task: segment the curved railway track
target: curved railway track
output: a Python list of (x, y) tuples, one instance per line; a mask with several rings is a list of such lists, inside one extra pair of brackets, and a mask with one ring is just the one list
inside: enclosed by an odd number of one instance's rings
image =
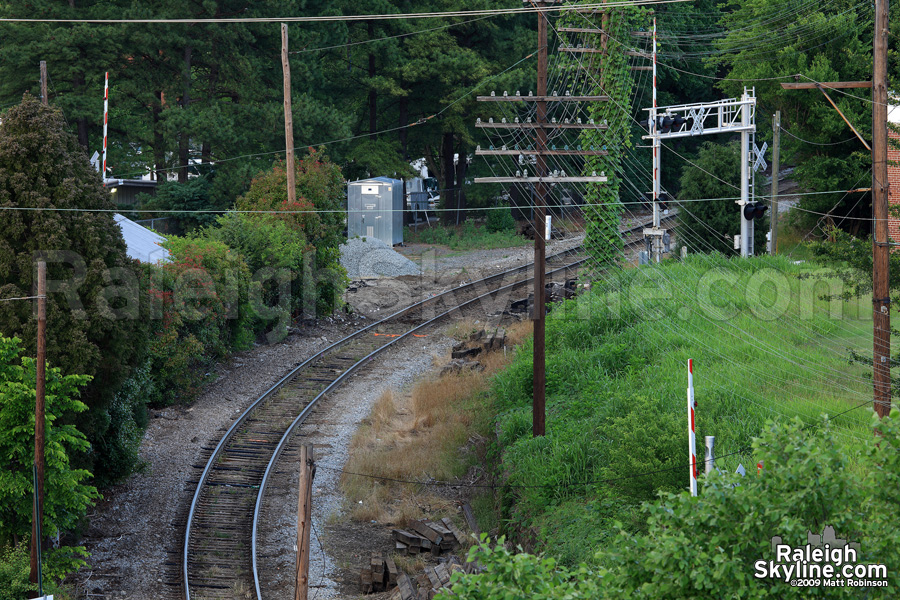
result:
[[(346, 378), (386, 349), (449, 316), (473, 306), (503, 297), (504, 308), (508, 292), (532, 282), (531, 265), (525, 265), (465, 285), (416, 303), (329, 346), (296, 367), (276, 383), (239, 416), (211, 452), (200, 476), (188, 512), (180, 567), (183, 596), (186, 600), (214, 598), (246, 598), (251, 591), (261, 600), (257, 561), (258, 525), (265, 491), (278, 460), (295, 430), (314, 409), (319, 400), (342, 384)], [(588, 259), (579, 258), (547, 271), (548, 278), (575, 269)], [(580, 251), (579, 247), (548, 257), (548, 264), (565, 260)], [(639, 226), (622, 232), (630, 235), (643, 228)], [(632, 239), (627, 246), (640, 242)]]

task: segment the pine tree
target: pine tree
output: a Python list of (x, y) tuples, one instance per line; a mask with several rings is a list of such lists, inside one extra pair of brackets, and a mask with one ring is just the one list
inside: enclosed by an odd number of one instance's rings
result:
[[(35, 284), (35, 260), (42, 255), (48, 261), (47, 361), (65, 374), (79, 373), (93, 377), (82, 398), (90, 410), (71, 418), (92, 444), (92, 451), (81, 458), (80, 466), (88, 466), (103, 483), (127, 474), (132, 465), (117, 462), (120, 422), (110, 416), (109, 406), (117, 390), (141, 355), (147, 339), (144, 325), (136, 312), (139, 291), (132, 261), (127, 258), (121, 232), (113, 219), (111, 198), (74, 135), (67, 133), (61, 111), (43, 106), (27, 93), (20, 104), (5, 113), (0, 128), (0, 283), (0, 297), (32, 296)], [(24, 348), (35, 348), (36, 324), (30, 302), (0, 302), (0, 335), (21, 337)], [(117, 297), (113, 286), (126, 287), (131, 297)]]

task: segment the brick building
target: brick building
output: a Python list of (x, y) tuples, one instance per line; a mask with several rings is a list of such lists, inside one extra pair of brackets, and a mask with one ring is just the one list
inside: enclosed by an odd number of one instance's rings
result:
[[(889, 127), (888, 132), (890, 140), (888, 146), (888, 158), (889, 208), (890, 214), (888, 223), (889, 231), (889, 237), (896, 242), (900, 242), (900, 220), (895, 216), (895, 212), (900, 209), (894, 207), (900, 207), (900, 133)], [(900, 105), (890, 105), (888, 111), (888, 121), (896, 127), (900, 127)]]

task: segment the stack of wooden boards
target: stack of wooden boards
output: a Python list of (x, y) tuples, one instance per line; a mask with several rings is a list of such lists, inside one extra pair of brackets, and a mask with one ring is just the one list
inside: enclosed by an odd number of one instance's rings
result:
[(429, 552), (436, 557), (444, 553), (452, 551), (459, 546), (464, 536), (449, 518), (444, 518), (439, 522), (425, 521), (413, 521), (407, 529), (393, 529), (392, 534), (395, 541), (395, 548), (397, 552), (411, 555)]
[(464, 564), (457, 556), (450, 556), (446, 561), (432, 567), (426, 567), (424, 573), (420, 574), (414, 582), (406, 573), (401, 573), (398, 579), (398, 585), (391, 596), (391, 600), (431, 600), (438, 594), (441, 589), (449, 589), (451, 576), (455, 571), (470, 572), (476, 567), (473, 563)]
[(372, 593), (385, 591), (397, 584), (399, 577), (399, 571), (394, 561), (382, 553), (374, 552), (371, 557), (370, 563), (367, 567), (362, 569), (360, 576), (360, 585), (362, 593)]

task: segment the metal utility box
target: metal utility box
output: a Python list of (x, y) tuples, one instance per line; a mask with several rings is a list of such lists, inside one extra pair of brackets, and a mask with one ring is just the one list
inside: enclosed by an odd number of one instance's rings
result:
[(362, 237), (379, 239), (391, 245), (403, 243), (403, 218), (404, 202), (402, 181), (381, 177), (348, 183), (348, 238)]

